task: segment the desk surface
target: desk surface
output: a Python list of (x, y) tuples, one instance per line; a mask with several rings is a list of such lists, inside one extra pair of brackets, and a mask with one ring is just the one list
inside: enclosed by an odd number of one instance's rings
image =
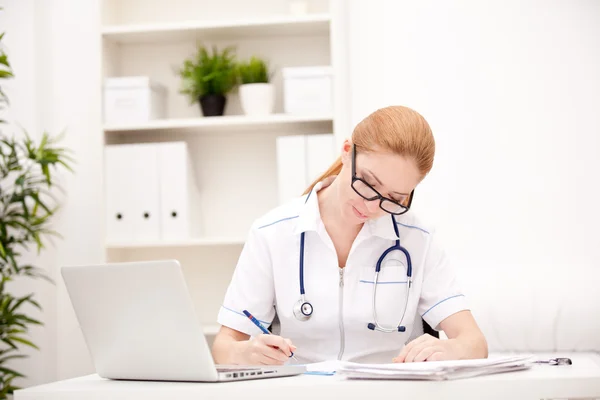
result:
[(530, 370), (484, 376), (474, 378), (437, 382), (401, 381), (351, 381), (339, 376), (315, 376), (309, 375), (223, 383), (199, 383), (120, 381), (108, 380), (92, 375), (61, 381), (15, 392), (15, 400), (73, 400), (77, 399), (100, 400), (142, 399), (147, 400), (170, 399), (194, 400), (239, 398), (263, 400), (278, 398), (306, 400), (322, 399), (367, 399), (377, 396), (388, 397), (400, 392), (403, 398), (418, 399), (537, 399), (600, 399), (600, 355), (593, 353), (560, 354), (573, 360), (573, 366), (536, 365)]

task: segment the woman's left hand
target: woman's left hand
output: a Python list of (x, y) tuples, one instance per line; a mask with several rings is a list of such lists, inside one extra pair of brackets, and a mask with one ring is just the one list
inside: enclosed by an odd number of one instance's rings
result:
[(460, 359), (462, 354), (462, 349), (460, 343), (454, 339), (441, 340), (428, 334), (424, 334), (410, 342), (405, 346), (397, 357), (392, 360), (396, 363), (409, 362), (452, 360)]

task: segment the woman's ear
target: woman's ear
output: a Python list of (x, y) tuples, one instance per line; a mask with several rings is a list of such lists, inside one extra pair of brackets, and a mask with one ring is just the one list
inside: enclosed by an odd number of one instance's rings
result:
[(343, 164), (346, 165), (350, 165), (352, 157), (352, 150), (353, 146), (351, 141), (349, 139), (345, 139), (342, 145), (341, 152), (341, 159)]

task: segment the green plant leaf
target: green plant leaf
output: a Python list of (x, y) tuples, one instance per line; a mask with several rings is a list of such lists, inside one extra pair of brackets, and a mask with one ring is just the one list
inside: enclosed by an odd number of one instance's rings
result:
[(181, 81), (180, 93), (188, 95), (191, 104), (197, 102), (201, 96), (213, 94), (224, 95), (233, 90), (236, 84), (235, 48), (231, 47), (227, 47), (220, 52), (216, 46), (213, 46), (210, 52), (205, 46), (198, 45), (195, 57), (184, 60), (182, 67), (178, 71)]
[(28, 329), (27, 325), (25, 323), (17, 321), (11, 321), (11, 324), (15, 326), (19, 326), (23, 328), (24, 329)]
[(30, 341), (24, 338), (20, 337), (12, 337), (12, 341), (20, 342), (21, 343), (36, 349), (39, 350), (39, 347)]
[(0, 366), (0, 372), (5, 373), (3, 374), (8, 374), (12, 375), (16, 377), (24, 377), (26, 376), (12, 369), (5, 367)]
[(31, 304), (32, 304), (38, 308), (40, 308), (38, 303), (33, 300), (32, 299), (33, 293), (29, 295), (24, 297), (22, 297), (15, 302), (9, 309), (10, 312), (15, 312), (23, 303), (27, 302)]
[(8, 392), (6, 393), (10, 394), (13, 394), (14, 392), (14, 391), (22, 389), (22, 387), (18, 386), (10, 385), (9, 384), (7, 388)]
[(30, 324), (41, 325), (43, 324), (39, 321), (35, 319), (29, 317), (23, 314), (14, 314), (15, 318), (19, 320)]
[(10, 64), (9, 64), (7, 55), (3, 53), (0, 53), (0, 65), (4, 65), (6, 68), (10, 68)]
[(28, 356), (21, 354), (12, 354), (14, 355), (9, 355), (4, 357), (0, 357), (0, 364), (3, 364), (12, 359), (21, 359), (28, 358)]
[(262, 83), (269, 83), (271, 76), (267, 62), (260, 58), (253, 56), (250, 60), (239, 63), (237, 69), (238, 77), (241, 84)]
[(26, 330), (22, 329), (10, 329), (5, 332), (8, 334), (26, 334), (27, 332)]
[[(31, 234), (35, 233), (36, 232), (27, 225), (26, 224), (16, 220), (11, 220), (6, 223), (6, 225), (15, 228), (21, 228), (27, 232)], [(30, 216), (26, 216), (26, 218), (28, 217)]]
[[(75, 172), (74, 171), (70, 165), (65, 162), (67, 161), (62, 160), (58, 160), (58, 163), (64, 167), (71, 172)], [(63, 158), (66, 158), (64, 155)]]
[(38, 194), (39, 193), (33, 193), (29, 196), (35, 200), (36, 205), (40, 205), (47, 213), (51, 215), (53, 214), (53, 210), (50, 209), (41, 199)]
[(10, 355), (15, 353), (15, 350), (11, 348), (3, 348), (0, 352), (0, 357)]
[[(31, 326), (43, 324), (27, 314), (26, 302), (39, 309), (40, 305), (31, 294), (20, 297), (8, 292), (5, 283), (18, 277), (41, 278), (54, 283), (42, 270), (26, 263), (21, 253), (35, 243), (39, 251), (48, 243), (52, 243), (52, 238), (61, 236), (50, 228), (50, 217), (58, 210), (59, 200), (56, 195), (57, 191), (64, 190), (53, 182), (53, 176), (59, 168), (73, 171), (71, 164), (75, 161), (70, 150), (61, 147), (58, 143), (58, 138), (44, 131), (38, 142), (24, 130), (22, 135), (9, 134), (0, 130), (0, 368), (0, 399), (18, 387), (12, 384), (13, 378), (23, 376), (21, 372), (5, 367), (12, 360), (26, 357), (21, 352), (23, 346), (39, 349), (27, 335)], [(8, 69), (10, 65), (5, 53), (0, 48), (0, 78), (12, 78), (12, 72)], [(8, 100), (0, 87), (0, 106), (8, 105)]]
[(14, 299), (12, 296), (5, 296), (0, 303), (0, 310), (4, 310), (8, 308)]
[(14, 349), (18, 349), (18, 348), (10, 339), (6, 338), (1, 338), (0, 340), (9, 346)]
[(30, 295), (27, 301), (27, 302), (32, 305), (36, 308), (40, 310), (42, 310), (42, 308), (40, 304), (35, 300), (32, 299)]

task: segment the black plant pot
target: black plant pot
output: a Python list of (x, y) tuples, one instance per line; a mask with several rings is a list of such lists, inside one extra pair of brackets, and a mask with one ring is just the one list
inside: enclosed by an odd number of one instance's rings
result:
[(219, 94), (209, 94), (198, 97), (201, 107), (202, 112), (204, 116), (223, 116), (226, 103), (226, 96)]

